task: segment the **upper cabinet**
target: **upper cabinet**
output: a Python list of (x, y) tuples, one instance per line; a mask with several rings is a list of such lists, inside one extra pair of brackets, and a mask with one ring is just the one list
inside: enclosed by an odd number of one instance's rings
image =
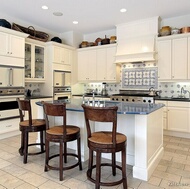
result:
[(119, 76), (120, 66), (115, 64), (116, 43), (111, 45), (107, 45), (96, 47), (92, 47), (80, 49), (78, 49), (78, 82), (96, 81), (100, 82), (104, 81), (109, 82), (119, 82)]
[(69, 46), (54, 42), (49, 42), (47, 43), (48, 53), (48, 62), (49, 60), (52, 65), (53, 63), (53, 68), (54, 70), (71, 71), (72, 67), (73, 61), (74, 48)]
[(29, 39), (26, 41), (25, 48), (25, 81), (28, 82), (45, 82), (45, 74), (44, 70), (45, 66), (45, 44), (46, 43), (38, 41)]
[(78, 81), (96, 81), (97, 76), (96, 72), (97, 67), (96, 62), (96, 50), (92, 49), (88, 49), (90, 50), (78, 51)]
[(1, 44), (0, 49), (0, 54), (4, 56), (8, 56), (20, 58), (24, 58), (24, 44), (25, 40), (24, 38), (9, 34), (8, 34), (1, 32), (0, 33), (0, 40)]
[(159, 37), (157, 42), (158, 52), (158, 79), (161, 80), (180, 80), (180, 81), (189, 79), (190, 77), (190, 64), (188, 63), (190, 60), (189, 61), (190, 52), (188, 49), (189, 44), (190, 40), (189, 39), (190, 35), (188, 34), (179, 34), (177, 35), (170, 36), (164, 37)]
[(17, 66), (24, 67), (24, 58), (25, 56), (24, 52), (25, 46), (25, 38), (29, 35), (9, 29), (1, 27), (0, 28), (0, 63), (1, 65), (12, 66)]

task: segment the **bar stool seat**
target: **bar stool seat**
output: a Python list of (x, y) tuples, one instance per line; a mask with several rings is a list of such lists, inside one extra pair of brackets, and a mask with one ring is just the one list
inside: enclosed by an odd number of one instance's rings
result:
[[(44, 171), (46, 172), (51, 169), (54, 170), (59, 170), (59, 180), (62, 181), (63, 179), (63, 171), (71, 169), (77, 166), (79, 166), (79, 170), (82, 170), (81, 155), (80, 132), (80, 128), (74, 125), (67, 125), (66, 122), (66, 104), (64, 103), (57, 104), (49, 103), (45, 103), (45, 101), (43, 105), (45, 117), (47, 129), (46, 127), (46, 137), (45, 142), (46, 150), (45, 167)], [(67, 143), (73, 141), (77, 141), (77, 154), (73, 153), (68, 153), (67, 150)], [(50, 156), (50, 151), (49, 146), (50, 142), (60, 143), (59, 144), (59, 153), (51, 154)], [(56, 117), (61, 117), (62, 119), (61, 118), (62, 125), (52, 125), (50, 128), (49, 121), (51, 116)], [(59, 166), (54, 166), (50, 165), (49, 161), (55, 157), (59, 157)], [(67, 164), (67, 158), (68, 156), (72, 156), (76, 158), (78, 162), (73, 162), (68, 165)], [(63, 157), (64, 159), (64, 163), (66, 164), (63, 164)]]
[[(87, 131), (87, 137), (89, 152), (89, 160), (88, 164), (87, 177), (91, 182), (95, 183), (95, 187), (96, 189), (100, 189), (100, 186), (114, 186), (123, 183), (123, 189), (127, 189), (126, 165), (126, 146), (127, 138), (124, 134), (116, 132), (117, 130), (117, 111), (118, 107), (114, 106), (115, 107), (97, 107), (87, 106), (83, 104), (82, 106), (84, 110), (85, 119)], [(112, 170), (112, 175), (115, 176), (116, 174), (116, 168), (120, 170), (121, 170), (122, 174), (121, 179), (116, 181), (104, 182), (101, 181), (101, 167), (103, 167), (104, 166), (111, 166)], [(95, 129), (96, 127), (96, 122), (109, 122), (113, 125), (111, 131), (105, 131), (106, 126), (104, 126), (104, 131), (100, 131), (92, 132), (91, 128), (92, 126), (92, 122), (95, 122)], [(112, 159), (111, 163), (101, 163), (101, 154), (104, 153), (111, 153), (112, 155)], [(121, 152), (122, 156), (122, 165), (120, 166), (116, 164), (116, 152)], [(96, 164), (93, 164), (93, 153), (96, 152)], [(94, 179), (92, 176), (92, 170), (96, 168), (96, 174)]]
[[(18, 97), (17, 100), (19, 108), (20, 120), (19, 124), (19, 128), (21, 132), (21, 146), (19, 150), (20, 155), (23, 156), (24, 156), (23, 163), (26, 164), (27, 162), (27, 156), (30, 155), (37, 155), (45, 152), (44, 145), (43, 136), (45, 132), (46, 128), (46, 123), (44, 119), (32, 119), (32, 115), (31, 106), (30, 100), (20, 100)], [(40, 132), (40, 141), (38, 144), (37, 142), (31, 143), (29, 145), (29, 133), (31, 133), (32, 132)], [(37, 146), (35, 145), (40, 145), (40, 149), (41, 148), (39, 152), (28, 152), (28, 147), (31, 146)], [(24, 112), (27, 112), (28, 114), (28, 119), (26, 120), (24, 120)]]

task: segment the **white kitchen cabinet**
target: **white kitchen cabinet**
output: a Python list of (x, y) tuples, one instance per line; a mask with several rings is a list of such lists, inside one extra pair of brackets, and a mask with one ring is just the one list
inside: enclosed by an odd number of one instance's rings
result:
[(62, 64), (71, 65), (72, 54), (72, 50), (57, 46), (53, 46), (53, 62), (56, 63)]
[(24, 79), (24, 68), (14, 67), (1, 67), (0, 65), (0, 87), (23, 87), (25, 86)]
[(116, 65), (115, 63), (116, 45), (109, 45), (109, 47), (106, 47), (97, 49), (97, 63), (96, 61), (97, 67), (97, 80), (102, 81), (106, 81), (110, 82), (111, 81), (115, 82), (119, 82), (119, 73), (118, 75), (119, 69), (119, 65)]
[(112, 82), (119, 82), (119, 80), (120, 66), (113, 63), (115, 62), (116, 44), (110, 44), (112, 45), (107, 45), (95, 47), (91, 47), (78, 50), (78, 81), (85, 81)]
[(97, 76), (96, 72), (97, 68), (96, 63), (96, 50), (81, 50), (83, 51), (78, 51), (78, 81), (96, 81)]
[(157, 42), (158, 54), (158, 79), (161, 80), (179, 80), (181, 81), (186, 80), (190, 78), (190, 72), (188, 72), (188, 70), (190, 71), (190, 62), (189, 58), (190, 56), (190, 52), (188, 48), (190, 41), (188, 38), (189, 34), (182, 34), (178, 35), (175, 35), (163, 37), (159, 37)]
[(45, 43), (43, 42), (37, 42), (33, 40), (27, 40), (26, 44), (25, 45), (25, 81), (28, 82), (45, 82), (45, 60), (46, 62), (45, 55)]
[(2, 32), (0, 32), (0, 55), (14, 57), (20, 58), (24, 58), (25, 57), (24, 52), (24, 47), (25, 39), (22, 37), (17, 36), (9, 34)]
[(187, 53), (188, 49), (187, 42), (188, 41), (187, 38), (177, 38), (172, 40), (172, 79), (181, 79), (183, 80), (188, 79), (188, 74), (187, 76), (188, 70), (188, 64), (187, 57), (188, 59)]
[(165, 80), (169, 80), (172, 78), (171, 67), (172, 69), (171, 64), (172, 62), (171, 57), (172, 59), (171, 54), (171, 40), (165, 40), (161, 41), (158, 41), (157, 45), (158, 51), (158, 79)]
[(168, 123), (167, 110), (167, 101), (164, 101), (160, 100), (162, 101), (156, 100), (155, 103), (160, 104), (158, 103), (166, 105), (163, 107), (163, 129), (167, 129), (168, 127)]

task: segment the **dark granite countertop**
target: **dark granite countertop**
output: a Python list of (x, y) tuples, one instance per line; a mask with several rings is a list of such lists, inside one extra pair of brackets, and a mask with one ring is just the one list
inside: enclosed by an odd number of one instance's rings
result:
[(25, 96), (25, 99), (35, 99), (48, 98), (53, 98), (53, 96), (45, 96), (42, 95), (38, 96)]
[(171, 97), (155, 97), (155, 100), (159, 100), (168, 101), (179, 101), (182, 102), (180, 101), (185, 102), (190, 102), (190, 99), (189, 98), (185, 98)]
[[(151, 113), (163, 107), (165, 105), (161, 104), (155, 104), (137, 103), (120, 102), (112, 101), (95, 101), (95, 107), (99, 103), (100, 105), (98, 106), (103, 107), (117, 106), (118, 108), (118, 114), (135, 114), (146, 115)], [(76, 111), (83, 112), (83, 110), (81, 106), (82, 104), (83, 103), (81, 99), (72, 99), (68, 100), (60, 100), (48, 101), (51, 103), (63, 103), (65, 102), (67, 104), (66, 109), (69, 111)], [(38, 104), (36, 105), (42, 106), (42, 104), (40, 101), (35, 103)], [(92, 105), (92, 101), (91, 100), (89, 105)]]
[[(110, 98), (110, 95), (105, 95), (107, 96), (99, 94), (95, 94), (95, 97), (98, 98), (98, 97), (101, 98)], [(81, 97), (84, 95), (82, 94), (74, 94), (71, 96), (77, 96)], [(94, 95), (90, 94), (84, 94), (86, 98), (87, 97), (91, 97)]]

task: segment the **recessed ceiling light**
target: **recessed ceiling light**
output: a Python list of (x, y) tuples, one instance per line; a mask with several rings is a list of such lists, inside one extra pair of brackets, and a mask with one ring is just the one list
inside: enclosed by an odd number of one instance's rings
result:
[(43, 4), (42, 9), (47, 10), (48, 8), (45, 4), (44, 6)]
[(78, 24), (78, 21), (73, 21), (73, 24)]
[(123, 13), (127, 11), (125, 8), (123, 8), (119, 10), (121, 11), (119, 12)]
[(60, 12), (54, 12), (53, 15), (58, 16), (62, 16), (64, 14)]

